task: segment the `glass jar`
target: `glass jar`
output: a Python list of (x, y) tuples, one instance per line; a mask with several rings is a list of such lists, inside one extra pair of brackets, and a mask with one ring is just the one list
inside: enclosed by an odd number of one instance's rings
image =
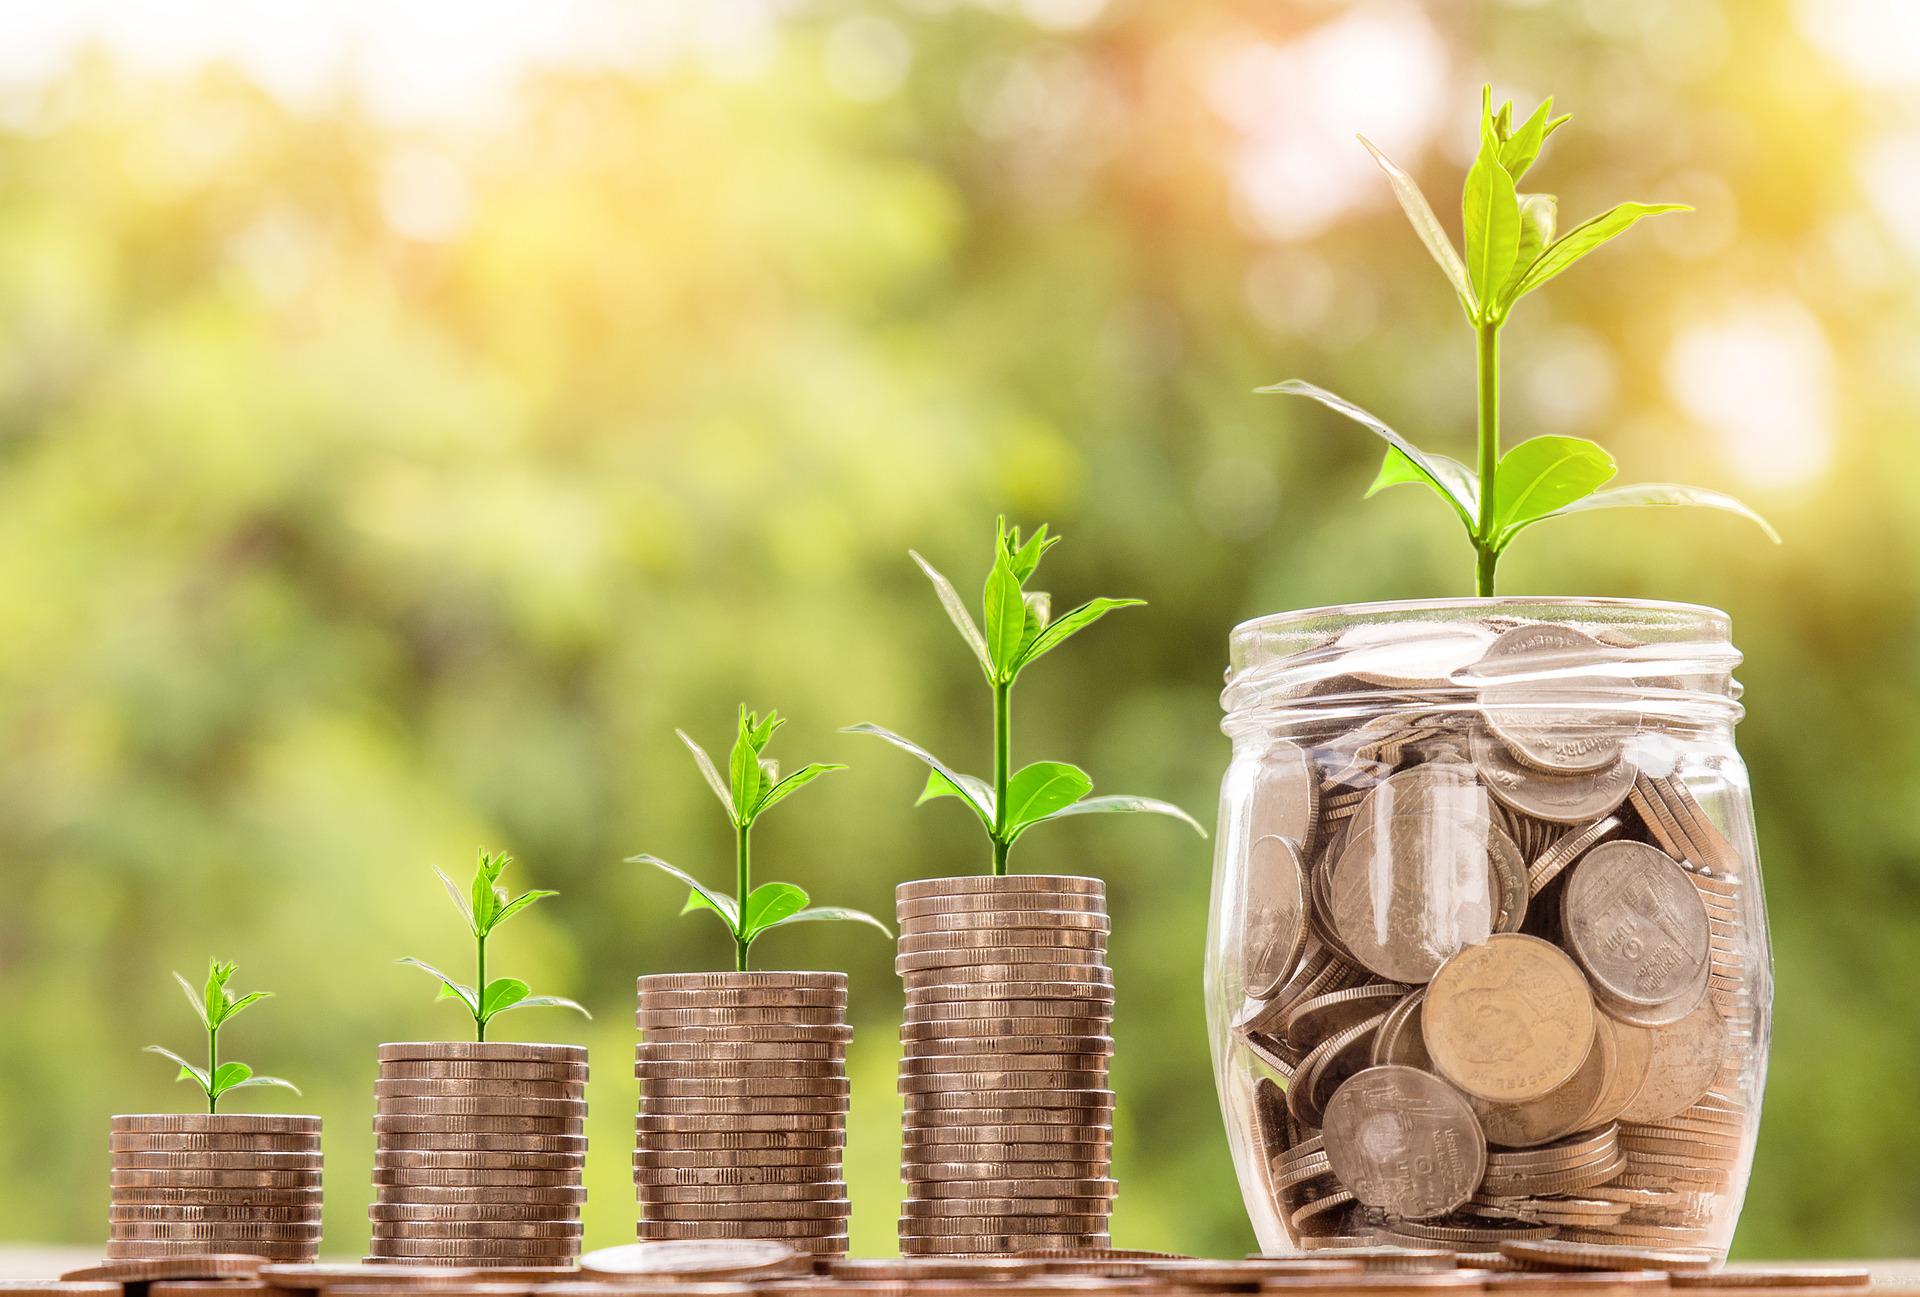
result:
[(1534, 1238), (1694, 1249), (1724, 1258), (1745, 1191), (1764, 1081), (1772, 976), (1747, 777), (1731, 733), (1742, 712), (1726, 615), (1704, 607), (1623, 600), (1488, 599), (1377, 604), (1279, 614), (1236, 627), (1223, 703), (1233, 756), (1222, 787), (1205, 984), (1217, 1085), (1242, 1192), (1263, 1250), (1392, 1242), (1491, 1253), (1506, 1239)]

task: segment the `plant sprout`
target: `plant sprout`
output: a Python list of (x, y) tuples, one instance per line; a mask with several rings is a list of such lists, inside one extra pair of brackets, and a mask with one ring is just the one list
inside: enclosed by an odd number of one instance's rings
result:
[(485, 1042), (488, 1023), (500, 1013), (535, 1007), (558, 1007), (571, 1009), (591, 1018), (586, 1009), (572, 1000), (554, 996), (531, 994), (529, 984), (517, 978), (503, 977), (487, 980), (487, 940), (494, 930), (510, 918), (540, 900), (559, 894), (550, 890), (530, 890), (512, 898), (498, 880), (513, 860), (510, 855), (489, 853), (482, 848), (471, 887), (465, 892), (439, 868), (434, 868), (475, 940), (475, 979), (472, 987), (460, 982), (420, 959), (405, 957), (396, 962), (424, 970), (441, 982), (437, 998), (458, 1000), (473, 1017), (477, 1041)]
[(1330, 392), (1300, 380), (1288, 380), (1259, 391), (1310, 397), (1369, 429), (1389, 443), (1384, 462), (1366, 496), (1405, 482), (1424, 484), (1449, 505), (1466, 529), (1476, 554), (1476, 593), (1492, 596), (1499, 557), (1523, 530), (1545, 519), (1598, 509), (1688, 505), (1720, 509), (1749, 518), (1778, 544), (1779, 536), (1760, 515), (1730, 496), (1702, 488), (1666, 483), (1605, 487), (1617, 470), (1611, 454), (1591, 440), (1562, 436), (1534, 437), (1500, 453), (1499, 371), (1501, 333), (1516, 303), (1647, 217), (1692, 209), (1680, 204), (1620, 203), (1556, 236), (1557, 200), (1552, 194), (1519, 192), (1516, 186), (1536, 160), (1546, 139), (1570, 118), (1552, 115), (1551, 97), (1516, 127), (1511, 101), (1493, 111), (1490, 86), (1483, 89), (1479, 152), (1466, 177), (1463, 192), (1464, 259), (1455, 249), (1414, 180), (1361, 136), (1361, 141), (1387, 175), (1397, 198), (1421, 240), (1445, 273), (1475, 334), (1478, 414), (1476, 470), (1444, 455), (1423, 452), (1372, 414)]
[(988, 831), (993, 875), (1006, 875), (1011, 847), (1034, 825), (1073, 815), (1139, 812), (1162, 814), (1182, 820), (1205, 838), (1205, 830), (1182, 809), (1164, 801), (1130, 795), (1088, 796), (1094, 785), (1085, 771), (1064, 762), (1040, 761), (1012, 771), (1010, 747), (1011, 696), (1016, 680), (1025, 669), (1113, 610), (1145, 604), (1141, 599), (1099, 597), (1083, 603), (1057, 619), (1050, 619), (1050, 596), (1025, 589), (1045, 553), (1060, 540), (1043, 524), (1026, 540), (1002, 518), (997, 523), (994, 560), (985, 583), (982, 608), (984, 631), (975, 622), (951, 582), (917, 553), (909, 553), (929, 579), (954, 626), (971, 649), (993, 693), (993, 783), (954, 770), (917, 743), (868, 722), (850, 726), (846, 732), (873, 735), (913, 755), (931, 769), (919, 802), (951, 796), (965, 804)]
[(219, 1062), (218, 1035), (224, 1024), (255, 1003), (271, 996), (270, 992), (253, 992), (236, 998), (227, 986), (237, 965), (212, 959), (205, 987), (199, 992), (177, 971), (173, 975), (201, 1023), (206, 1034), (207, 1056), (204, 1070), (162, 1046), (148, 1045), (145, 1051), (161, 1055), (179, 1066), (178, 1080), (192, 1080), (206, 1095), (208, 1114), (216, 1114), (220, 1098), (234, 1089), (263, 1086), (281, 1087), (299, 1093), (298, 1087), (283, 1078), (254, 1074), (248, 1065), (237, 1061)]
[(808, 892), (790, 883), (772, 882), (753, 887), (751, 871), (751, 832), (759, 817), (816, 778), (848, 768), (840, 764), (812, 763), (780, 779), (776, 762), (763, 755), (775, 732), (786, 722), (773, 709), (763, 718), (740, 705), (737, 734), (728, 762), (728, 777), (724, 780), (705, 750), (685, 731), (675, 730), (726, 812), (734, 831), (736, 891), (733, 895), (708, 888), (688, 873), (653, 855), (641, 854), (627, 858), (630, 863), (648, 863), (687, 885), (691, 891), (681, 914), (707, 909), (720, 918), (734, 943), (736, 971), (748, 971), (750, 947), (757, 938), (774, 928), (798, 922), (847, 921), (869, 924), (892, 937), (892, 930), (874, 916), (854, 908), (811, 906)]

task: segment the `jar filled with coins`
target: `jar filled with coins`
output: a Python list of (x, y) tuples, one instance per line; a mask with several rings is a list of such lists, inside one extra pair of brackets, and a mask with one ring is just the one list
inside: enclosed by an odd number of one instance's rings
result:
[(1742, 710), (1727, 617), (1709, 608), (1639, 601), (1486, 599), (1355, 606), (1272, 616), (1236, 628), (1223, 704), (1234, 754), (1223, 784), (1206, 968), (1215, 1071), (1238, 1176), (1261, 1247), (1270, 1250), (1393, 1243), (1492, 1253), (1506, 1240), (1544, 1238), (1726, 1253), (1746, 1186), (1764, 1079), (1771, 969), (1747, 778), (1732, 735)]

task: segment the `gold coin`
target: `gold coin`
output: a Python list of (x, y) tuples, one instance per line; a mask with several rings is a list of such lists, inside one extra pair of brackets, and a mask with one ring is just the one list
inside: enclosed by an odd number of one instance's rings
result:
[(1702, 1003), (1680, 1021), (1667, 1026), (1643, 1029), (1622, 1025), (1621, 1034), (1644, 1032), (1649, 1053), (1644, 1082), (1619, 1115), (1622, 1120), (1632, 1122), (1656, 1121), (1676, 1116), (1702, 1098), (1711, 1088), (1720, 1071), (1730, 1044), (1726, 1023), (1710, 1001)]
[(163, 1132), (149, 1133), (115, 1132), (109, 1135), (109, 1149), (114, 1153), (154, 1153), (183, 1154), (195, 1152), (246, 1153), (251, 1152), (306, 1153), (318, 1152), (321, 1148), (319, 1133), (219, 1133)]
[(378, 1046), (377, 1057), (381, 1063), (404, 1061), (497, 1061), (507, 1063), (562, 1063), (585, 1066), (588, 1060), (586, 1047), (573, 1045), (484, 1042), (398, 1042)]
[(1423, 1040), (1440, 1073), (1469, 1094), (1498, 1103), (1520, 1103), (1545, 1096), (1571, 1079), (1586, 1059), (1595, 1033), (1593, 1000), (1579, 967), (1556, 947), (1538, 938), (1517, 934), (1497, 934), (1450, 957), (1433, 976), (1421, 1009)]
[(110, 1117), (110, 1128), (113, 1132), (154, 1134), (169, 1133), (262, 1135), (295, 1133), (319, 1135), (322, 1128), (321, 1118), (313, 1116), (233, 1114), (134, 1114)]
[(324, 1162), (319, 1151), (194, 1151), (132, 1152), (121, 1151), (112, 1153), (111, 1166), (123, 1170), (319, 1170)]
[(759, 1201), (735, 1197), (721, 1202), (665, 1201), (649, 1198), (644, 1205), (645, 1218), (654, 1221), (687, 1222), (764, 1221), (807, 1222), (823, 1220), (845, 1221), (850, 1214), (850, 1202), (843, 1196), (836, 1198), (776, 1201)]
[(376, 1129), (381, 1131), (377, 1143), (378, 1148), (392, 1152), (433, 1152), (466, 1153), (472, 1152), (584, 1154), (586, 1143), (584, 1134), (501, 1133), (473, 1131), (463, 1126), (450, 1131), (435, 1132), (408, 1130), (381, 1129), (376, 1117)]
[(746, 1279), (766, 1279), (807, 1273), (812, 1267), (797, 1249), (774, 1241), (687, 1241), (679, 1242), (639, 1243), (600, 1249), (582, 1256), (580, 1264), (584, 1276), (622, 1279), (642, 1275), (654, 1280), (720, 1281)]
[(833, 1056), (789, 1058), (701, 1059), (694, 1057), (662, 1057), (656, 1048), (641, 1045), (636, 1052), (635, 1075), (643, 1079), (694, 1081), (699, 1080), (763, 1079), (793, 1076), (812, 1078), (843, 1078), (847, 1075), (843, 1047), (830, 1047), (843, 1052)]
[(799, 1240), (814, 1236), (845, 1235), (847, 1225), (844, 1216), (807, 1220), (760, 1219), (724, 1220), (642, 1220), (637, 1223), (636, 1234), (644, 1240), (683, 1239), (724, 1239), (728, 1240), (787, 1239)]
[(1009, 875), (976, 875), (908, 881), (896, 885), (896, 900), (907, 901), (941, 897), (993, 894), (1013, 897), (1023, 893), (1054, 891), (1072, 894), (1105, 896), (1104, 880), (1088, 877), (1044, 875)]
[[(375, 1134), (434, 1134), (480, 1136), (530, 1136), (559, 1137), (580, 1135), (584, 1129), (581, 1116), (492, 1115), (397, 1112), (377, 1110), (373, 1122)], [(491, 1140), (485, 1140), (485, 1147), (498, 1146)]]
[(643, 1012), (682, 1010), (706, 1010), (721, 1011), (745, 1008), (779, 1008), (846, 1009), (847, 992), (842, 990), (774, 989), (691, 991), (641, 991), (636, 1006)]
[(800, 1023), (733, 1024), (723, 1026), (699, 1025), (672, 1027), (657, 1025), (645, 1029), (645, 1039), (640, 1047), (648, 1049), (671, 1045), (689, 1045), (697, 1047), (764, 1044), (830, 1044), (843, 1046), (852, 1040), (852, 1027), (842, 1022), (827, 1025)]
[(533, 1099), (582, 1101), (585, 1089), (584, 1081), (532, 1081), (521, 1079), (496, 1080), (463, 1078), (391, 1078), (383, 1076), (373, 1085), (376, 1098), (392, 1097), (418, 1099)]
[(585, 1188), (578, 1186), (489, 1186), (483, 1185), (429, 1186), (425, 1185), (385, 1186), (376, 1185), (377, 1200), (384, 1203), (428, 1204), (443, 1203), (471, 1203), (540, 1204), (563, 1206), (582, 1203), (586, 1197)]
[(1714, 1268), (1718, 1261), (1708, 1252), (1649, 1249), (1545, 1239), (1513, 1239), (1500, 1243), (1500, 1252), (1526, 1264), (1546, 1269), (1595, 1270), (1658, 1270), (1681, 1274), (1706, 1272)]
[(1000, 914), (1025, 910), (1047, 912), (1106, 913), (1104, 897), (1078, 892), (1023, 892), (1017, 900), (993, 895), (959, 896), (896, 902), (896, 916), (903, 929), (925, 918), (977, 913)]
[(661, 991), (665, 992), (718, 990), (731, 991), (758, 989), (845, 991), (848, 985), (847, 974), (831, 971), (730, 971), (698, 973), (671, 973), (643, 975), (635, 979), (638, 992)]
[(585, 1063), (514, 1062), (488, 1059), (435, 1059), (431, 1060), (393, 1060), (380, 1062), (379, 1080), (424, 1080), (500, 1082), (525, 1081), (567, 1084), (583, 1084), (589, 1079), (589, 1070)]
[(997, 932), (1008, 929), (1078, 930), (1103, 934), (1110, 933), (1110, 920), (1104, 911), (1069, 909), (1000, 908), (944, 914), (933, 914), (900, 918), (902, 935), (920, 936), (941, 933)]
[(844, 1006), (742, 1006), (730, 1008), (639, 1009), (636, 1013), (636, 1027), (650, 1036), (658, 1029), (709, 1027), (717, 1028), (761, 1026), (794, 1027), (831, 1027), (844, 1025), (845, 1011)]
[(636, 1118), (636, 1130), (642, 1134), (717, 1133), (734, 1133), (764, 1131), (832, 1131), (844, 1136), (846, 1114), (843, 1110), (821, 1113), (762, 1113), (742, 1115), (696, 1114), (642, 1114)]
[(213, 1255), (203, 1253), (195, 1256), (124, 1260), (67, 1271), (60, 1276), (60, 1283), (100, 1283), (127, 1284), (174, 1280), (236, 1280), (253, 1278), (260, 1270), (264, 1262), (257, 1256)]
[(113, 1169), (110, 1173), (110, 1185), (114, 1188), (181, 1188), (274, 1189), (317, 1188), (321, 1185), (321, 1171), (317, 1169), (278, 1171), (242, 1169), (200, 1170), (182, 1168), (170, 1170)]

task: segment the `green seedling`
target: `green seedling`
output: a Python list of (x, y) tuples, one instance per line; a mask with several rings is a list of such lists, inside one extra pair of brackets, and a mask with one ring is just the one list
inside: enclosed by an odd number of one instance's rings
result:
[(1012, 770), (1010, 729), (1012, 688), (1024, 670), (1112, 611), (1145, 603), (1131, 598), (1095, 598), (1052, 620), (1049, 595), (1026, 589), (1046, 552), (1059, 541), (1043, 524), (1026, 540), (1002, 518), (997, 525), (994, 558), (982, 594), (983, 629), (976, 625), (952, 583), (917, 553), (909, 553), (929, 579), (956, 630), (973, 652), (993, 695), (993, 782), (954, 770), (918, 743), (875, 725), (863, 723), (848, 727), (847, 732), (873, 735), (907, 752), (931, 769), (919, 802), (951, 796), (965, 804), (987, 831), (991, 845), (991, 873), (1005, 875), (1012, 846), (1033, 826), (1071, 816), (1104, 813), (1154, 813), (1181, 819), (1205, 838), (1205, 830), (1183, 810), (1167, 802), (1133, 795), (1090, 796), (1093, 781), (1086, 772), (1068, 763), (1047, 760)]
[(177, 1079), (194, 1081), (206, 1096), (208, 1114), (216, 1114), (220, 1098), (233, 1090), (250, 1087), (273, 1086), (299, 1093), (298, 1087), (283, 1078), (254, 1074), (248, 1065), (237, 1061), (219, 1062), (218, 1039), (222, 1027), (241, 1012), (272, 994), (256, 991), (236, 998), (227, 985), (237, 965), (210, 959), (208, 979), (199, 992), (177, 971), (173, 975), (201, 1023), (206, 1034), (207, 1056), (204, 1069), (159, 1045), (146, 1046), (146, 1051), (165, 1057), (180, 1068)]
[(820, 777), (848, 768), (841, 764), (811, 763), (781, 779), (776, 762), (763, 755), (775, 732), (785, 723), (775, 710), (762, 717), (740, 705), (737, 733), (724, 779), (705, 750), (686, 731), (676, 731), (728, 816), (735, 837), (736, 891), (732, 895), (706, 887), (687, 872), (655, 856), (639, 853), (627, 861), (652, 865), (691, 889), (681, 913), (709, 910), (723, 922), (733, 942), (736, 971), (748, 971), (752, 942), (773, 928), (801, 922), (843, 921), (869, 924), (892, 937), (892, 930), (874, 916), (857, 909), (811, 905), (808, 892), (791, 883), (773, 882), (753, 886), (751, 868), (751, 832), (758, 819), (772, 807)]
[(1366, 495), (1409, 482), (1424, 485), (1448, 505), (1462, 523), (1474, 548), (1476, 592), (1492, 596), (1499, 557), (1522, 531), (1546, 519), (1592, 510), (1664, 506), (1698, 506), (1733, 512), (1756, 523), (1778, 544), (1779, 536), (1761, 516), (1729, 494), (1664, 482), (1608, 487), (1617, 469), (1611, 454), (1591, 440), (1562, 436), (1537, 436), (1500, 452), (1500, 337), (1515, 304), (1647, 217), (1692, 210), (1684, 205), (1623, 202), (1556, 235), (1557, 199), (1551, 194), (1518, 192), (1517, 185), (1538, 157), (1546, 139), (1570, 118), (1553, 115), (1550, 97), (1516, 127), (1511, 101), (1494, 112), (1490, 85), (1483, 90), (1479, 151), (1463, 186), (1464, 259), (1455, 249), (1414, 180), (1362, 137), (1361, 141), (1387, 175), (1394, 193), (1421, 240), (1448, 278), (1476, 339), (1477, 407), (1477, 470), (1444, 455), (1422, 451), (1373, 414), (1304, 380), (1287, 380), (1259, 391), (1309, 397), (1374, 432), (1388, 443), (1384, 463)]
[(422, 960), (406, 956), (396, 962), (424, 970), (441, 982), (437, 999), (458, 1000), (473, 1018), (477, 1041), (485, 1042), (488, 1023), (500, 1013), (536, 1007), (561, 1007), (592, 1017), (579, 1003), (561, 997), (531, 994), (529, 984), (517, 978), (503, 977), (487, 980), (487, 940), (502, 923), (538, 901), (559, 894), (550, 890), (530, 890), (512, 898), (498, 880), (513, 860), (505, 853), (495, 854), (480, 850), (475, 876), (465, 893), (444, 871), (434, 868), (472, 934), (475, 944), (475, 981), (469, 987)]

